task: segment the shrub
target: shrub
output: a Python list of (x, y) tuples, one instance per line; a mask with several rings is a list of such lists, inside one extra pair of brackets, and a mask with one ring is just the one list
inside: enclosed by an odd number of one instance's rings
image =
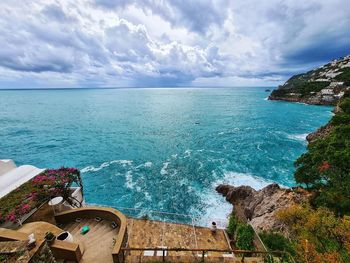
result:
[(268, 254), (264, 257), (264, 263), (274, 263), (274, 259), (272, 255)]
[(236, 215), (235, 214), (231, 214), (230, 219), (229, 217), (229, 222), (226, 230), (228, 234), (232, 237), (233, 237), (236, 231), (238, 223), (239, 223), (239, 221)]
[(332, 118), (331, 123), (332, 125), (349, 124), (350, 124), (350, 114), (344, 113), (338, 113)]
[(319, 208), (315, 210), (308, 205), (303, 206), (299, 205), (294, 205), (278, 211), (277, 216), (281, 222), (287, 226), (291, 238), (293, 238), (295, 251), (298, 259), (297, 262), (350, 262), (350, 217), (346, 216), (341, 218), (335, 216), (333, 212), (326, 208)]
[(336, 76), (335, 79), (339, 81), (350, 81), (350, 68), (344, 68), (342, 73)]
[(295, 251), (294, 244), (289, 239), (285, 238), (282, 234), (276, 232), (272, 232), (264, 231), (260, 233), (259, 234), (260, 238), (268, 249), (268, 250), (275, 251), (283, 251), (288, 253), (293, 256), (296, 254)]
[(350, 197), (349, 192), (350, 178), (349, 174), (350, 168), (350, 99), (347, 95), (338, 103), (344, 112), (335, 114), (330, 122), (333, 126), (330, 132), (314, 141), (308, 145), (308, 151), (296, 160), (295, 164), (297, 168), (294, 175), (297, 183), (303, 184), (312, 190), (313, 194), (311, 202), (315, 207), (325, 206), (333, 210), (340, 215), (350, 214)]
[(253, 227), (247, 224), (240, 224), (237, 226), (236, 239), (236, 245), (239, 249), (246, 250), (253, 250), (254, 246), (253, 247), (254, 233)]
[(350, 99), (349, 97), (345, 97), (339, 104), (339, 106), (345, 113), (350, 114)]
[(281, 97), (290, 96), (287, 94), (292, 93), (297, 93), (301, 95), (301, 97), (309, 96), (311, 92), (318, 92), (327, 87), (330, 83), (331, 82), (324, 81), (314, 82), (310, 82), (298, 79), (294, 79), (296, 80), (290, 80), (288, 81), (288, 85), (284, 87), (273, 91), (271, 95), (277, 97)]

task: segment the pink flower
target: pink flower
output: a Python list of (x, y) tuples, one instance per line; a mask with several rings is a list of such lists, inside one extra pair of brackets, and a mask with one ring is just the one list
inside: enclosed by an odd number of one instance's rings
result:
[(12, 212), (8, 214), (6, 220), (9, 221), (13, 222), (16, 221), (16, 216), (14, 211), (12, 211)]
[(31, 206), (28, 204), (24, 204), (21, 208), (21, 213), (24, 214), (25, 214), (31, 210)]

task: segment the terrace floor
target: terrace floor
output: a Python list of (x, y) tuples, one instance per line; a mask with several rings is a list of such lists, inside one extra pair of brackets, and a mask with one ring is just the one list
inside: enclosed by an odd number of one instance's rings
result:
[[(114, 245), (115, 239), (119, 232), (119, 228), (112, 229), (110, 221), (104, 220), (98, 222), (94, 219), (82, 219), (82, 222), (71, 222), (65, 225), (59, 226), (63, 229), (70, 232), (73, 236), (74, 242), (78, 243), (81, 249), (83, 255), (80, 263), (89, 262), (102, 262), (106, 263), (113, 262), (112, 255), (112, 250)], [(81, 228), (87, 224), (90, 228), (89, 232), (84, 235), (80, 233)]]
[[(155, 248), (155, 247), (199, 249), (219, 249), (228, 250), (230, 249), (223, 230), (218, 230), (214, 235), (209, 228), (173, 223), (128, 218), (128, 247), (135, 248)], [(160, 251), (156, 252), (151, 250), (146, 252), (142, 251), (130, 251), (126, 257), (126, 262), (143, 262), (162, 259), (162, 252)], [(168, 261), (172, 259), (178, 262), (182, 260), (189, 261), (200, 261), (202, 256), (201, 252), (191, 252), (185, 251), (179, 252), (173, 251), (169, 251), (166, 258)], [(224, 258), (223, 253), (215, 252), (209, 252), (205, 258), (214, 257)]]

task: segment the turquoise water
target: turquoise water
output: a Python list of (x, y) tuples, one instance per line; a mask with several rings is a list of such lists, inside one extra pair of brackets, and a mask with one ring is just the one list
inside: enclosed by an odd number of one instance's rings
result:
[(85, 188), (85, 195), (87, 202), (118, 207), (138, 208), (137, 215), (145, 214), (149, 210), (155, 210), (199, 216), (204, 220), (214, 217), (223, 217), (230, 212), (230, 206), (214, 190), (216, 185), (223, 182), (234, 184), (248, 184), (258, 189), (270, 182), (276, 182), (286, 186), (293, 186), (293, 161), (306, 150), (305, 136), (327, 122), (331, 116), (331, 108), (265, 100), (268, 94), (261, 88), (178, 88), (176, 89), (113, 89), (0, 91), (0, 158), (10, 158), (15, 160), (17, 164), (31, 164), (41, 167), (75, 166), (81, 169)]

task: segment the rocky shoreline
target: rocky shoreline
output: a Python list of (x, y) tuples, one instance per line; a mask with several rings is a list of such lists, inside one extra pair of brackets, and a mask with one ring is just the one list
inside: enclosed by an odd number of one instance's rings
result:
[(326, 101), (322, 99), (322, 97), (318, 95), (312, 96), (305, 98), (301, 98), (297, 95), (285, 96), (286, 97), (275, 96), (272, 92), (271, 94), (268, 98), (268, 100), (280, 101), (284, 101), (298, 103), (303, 103), (313, 105), (332, 106), (334, 106), (338, 100), (338, 99), (330, 101)]
[(320, 67), (302, 74), (296, 75), (287, 80), (284, 84), (273, 90), (268, 99), (271, 100), (277, 100), (310, 104), (317, 105), (336, 105), (339, 100), (343, 97), (344, 93), (350, 89), (350, 56), (345, 56)]
[(276, 211), (294, 204), (300, 204), (307, 201), (310, 194), (305, 190), (299, 187), (293, 188), (282, 188), (277, 184), (274, 183), (267, 186), (260, 190), (256, 190), (249, 186), (239, 186), (237, 187), (223, 184), (216, 187), (216, 191), (226, 197), (226, 200), (233, 205), (233, 212), (241, 219), (245, 221), (249, 220), (253, 227), (258, 230), (283, 230), (283, 226), (276, 217)]

